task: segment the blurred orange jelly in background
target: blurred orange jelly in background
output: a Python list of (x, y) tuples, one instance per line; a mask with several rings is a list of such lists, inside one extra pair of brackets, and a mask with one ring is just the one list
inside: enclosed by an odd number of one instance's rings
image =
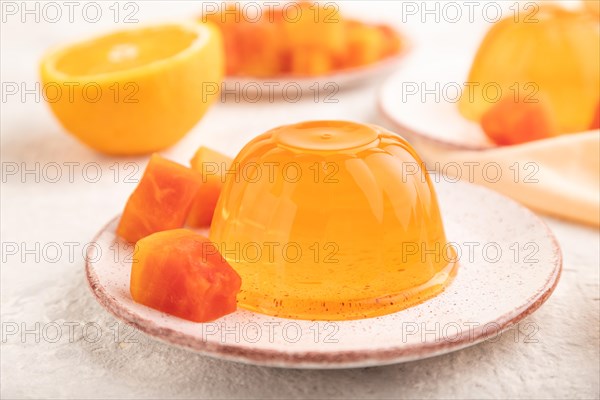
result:
[[(517, 21), (512, 17), (504, 19), (493, 26), (485, 37), (475, 57), (467, 80), (473, 87), (464, 89), (458, 108), (465, 117), (477, 121), (485, 118), (484, 130), (499, 143), (509, 144), (569, 133), (582, 132), (593, 128), (600, 98), (600, 35), (598, 15), (584, 9), (576, 10), (567, 10), (557, 5), (543, 4), (535, 14)], [(490, 126), (505, 126), (505, 132), (489, 131)], [(512, 112), (522, 116), (521, 121), (516, 122)], [(500, 121), (504, 113), (510, 121)], [(510, 106), (507, 102), (516, 103)]]
[(332, 2), (322, 4), (307, 2), (290, 2), (284, 7), (267, 7), (258, 15), (250, 15), (236, 3), (219, 3), (222, 8), (217, 7), (206, 11), (200, 18), (203, 22), (209, 21), (216, 24), (223, 33), (226, 57), (226, 71), (228, 75), (267, 77), (282, 75), (312, 76), (327, 74), (338, 70), (370, 64), (400, 53), (402, 45), (399, 35), (392, 28), (382, 25), (369, 25), (356, 21), (343, 19), (339, 11), (339, 6)]
[(436, 196), (428, 175), (416, 153), (405, 140), (376, 126), (340, 121), (314, 121), (276, 128), (254, 139), (241, 151), (232, 164), (233, 172), (228, 175), (213, 217), (210, 239), (242, 278), (242, 288), (238, 298), (239, 307), (275, 316), (305, 319), (343, 320), (383, 315), (412, 306), (442, 292), (454, 275), (456, 267), (454, 249), (447, 244)]

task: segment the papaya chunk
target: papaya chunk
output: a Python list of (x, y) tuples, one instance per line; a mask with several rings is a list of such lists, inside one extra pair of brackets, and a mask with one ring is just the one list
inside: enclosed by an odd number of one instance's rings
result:
[(600, 129), (600, 102), (596, 108), (596, 111), (592, 123), (590, 124), (590, 128), (591, 130), (596, 129)]
[(134, 301), (163, 312), (195, 322), (207, 322), (221, 317), (235, 311), (237, 306), (236, 296), (241, 286), (241, 278), (219, 253), (215, 245), (206, 238), (188, 229), (176, 229), (154, 233), (137, 242), (132, 267), (130, 282), (130, 292)]
[(351, 66), (359, 66), (373, 63), (384, 57), (388, 39), (385, 35), (384, 31), (378, 27), (366, 25), (356, 21), (348, 21), (348, 43), (349, 49), (348, 53), (347, 64)]
[(209, 227), (211, 223), (214, 211), (224, 183), (226, 171), (230, 168), (233, 160), (225, 155), (205, 147), (200, 147), (195, 154), (191, 161), (191, 168), (201, 175), (201, 184), (194, 200), (186, 223), (191, 227)]
[(127, 201), (126, 205), (117, 229), (117, 234), (125, 240), (134, 243), (146, 236), (159, 231), (183, 227), (193, 202), (201, 186), (201, 177), (196, 171), (171, 161), (165, 159), (155, 153), (151, 158), (138, 185)]
[(499, 145), (513, 145), (555, 136), (559, 135), (557, 123), (554, 117), (549, 104), (543, 97), (536, 102), (531, 102), (524, 99), (515, 100), (512, 96), (507, 96), (496, 103), (483, 115), (480, 123), (483, 130), (489, 138)]
[(200, 20), (214, 22), (223, 33), (227, 76), (237, 76), (272, 77), (289, 75), (296, 76), (324, 76), (333, 72), (373, 63), (398, 54), (403, 46), (402, 38), (395, 30), (386, 25), (370, 25), (356, 20), (344, 18), (335, 4), (306, 1), (291, 1), (278, 6), (263, 8), (259, 13), (250, 18), (239, 3), (221, 3), (220, 10), (214, 10), (206, 13)]

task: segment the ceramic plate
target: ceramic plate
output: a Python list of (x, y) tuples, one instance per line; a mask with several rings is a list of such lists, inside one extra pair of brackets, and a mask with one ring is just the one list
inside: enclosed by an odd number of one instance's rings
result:
[(442, 68), (436, 63), (423, 63), (415, 58), (408, 58), (396, 72), (386, 80), (379, 91), (378, 104), (380, 112), (405, 136), (410, 139), (421, 139), (438, 144), (467, 149), (483, 149), (497, 147), (488, 138), (477, 123), (466, 119), (459, 113), (457, 103), (467, 78), (470, 61), (469, 57), (447, 57)]
[(303, 368), (341, 368), (375, 366), (425, 358), (457, 350), (496, 336), (537, 309), (551, 294), (559, 278), (561, 269), (561, 255), (557, 242), (545, 224), (531, 212), (517, 203), (488, 189), (464, 183), (445, 182), (441, 177), (434, 176), (448, 239), (458, 249), (460, 265), (455, 279), (445, 292), (417, 306), (385, 316), (351, 321), (319, 322), (277, 318), (241, 310), (210, 323), (194, 323), (165, 314), (133, 302), (129, 293), (130, 257), (122, 256), (116, 257), (114, 249), (128, 247), (115, 236), (117, 217), (99, 232), (91, 249), (113, 249), (89, 254), (86, 266), (87, 278), (92, 291), (99, 303), (115, 316), (154, 338), (217, 358), (276, 367)]
[(254, 101), (253, 95), (260, 92), (266, 97), (268, 93), (273, 92), (276, 97), (287, 96), (294, 97), (297, 91), (304, 93), (313, 93), (317, 92), (334, 94), (338, 90), (357, 86), (388, 75), (396, 69), (405, 56), (408, 50), (406, 49), (396, 55), (367, 66), (352, 68), (336, 72), (326, 75), (310, 77), (284, 76), (269, 78), (241, 77), (226, 77), (223, 87), (229, 92), (235, 91), (243, 93), (250, 101)]

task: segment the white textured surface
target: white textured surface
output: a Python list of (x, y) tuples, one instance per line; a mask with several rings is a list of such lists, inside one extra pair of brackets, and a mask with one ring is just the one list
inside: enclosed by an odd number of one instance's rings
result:
[[(599, 398), (599, 268), (600, 239), (597, 230), (547, 219), (558, 238), (564, 253), (564, 273), (554, 294), (540, 310), (495, 342), (488, 342), (452, 354), (411, 363), (368, 369), (329, 371), (278, 370), (214, 360), (150, 340), (139, 333), (127, 338), (129, 328), (121, 326), (119, 340), (114, 340), (114, 319), (95, 302), (84, 284), (82, 247), (107, 220), (118, 213), (135, 184), (123, 181), (130, 160), (105, 158), (87, 149), (63, 133), (44, 104), (29, 96), (24, 103), (14, 97), (2, 102), (1, 141), (3, 176), (1, 196), (1, 232), (2, 240), (1, 297), (2, 334), (0, 383), (2, 397), (57, 398), (332, 398)], [(315, 103), (309, 98), (297, 103), (255, 104), (218, 103), (185, 139), (164, 154), (179, 161), (186, 161), (202, 142), (234, 155), (248, 139), (276, 125), (311, 118), (343, 118), (377, 123), (374, 87), (338, 93), (339, 103)], [(45, 47), (86, 33), (113, 27), (109, 17), (100, 23), (24, 23), (12, 18), (1, 29), (2, 82), (26, 82), (29, 89), (36, 79), (36, 64)], [(71, 162), (80, 162), (72, 184), (63, 165), (63, 177), (58, 183), (36, 182), (34, 175), (5, 177), (6, 168), (14, 162), (28, 165)], [(421, 49), (432, 41), (458, 45), (447, 32), (462, 27), (453, 23), (421, 27), (416, 22), (408, 27)], [(143, 22), (198, 11), (199, 6), (190, 2), (161, 8), (159, 2), (140, 2), (140, 18)], [(6, 246), (15, 242), (20, 250), (46, 246), (48, 252), (55, 242), (64, 254), (53, 263), (54, 252), (38, 259), (21, 251), (10, 256)], [(6, 335), (15, 325), (33, 330), (37, 321), (47, 340), (55, 338), (52, 321), (64, 328), (56, 344), (33, 335)], [(101, 165), (103, 176), (97, 183), (88, 183), (81, 176), (81, 166), (94, 162)], [(360, 14), (394, 20), (395, 13), (377, 4), (369, 4)], [(102, 326), (102, 337), (95, 343), (93, 326), (84, 336), (82, 326), (88, 322)], [(116, 183), (110, 166), (117, 161), (121, 175)], [(66, 323), (77, 324), (71, 339)], [(524, 339), (537, 326), (533, 342)], [(75, 246), (75, 256), (70, 260), (68, 246)], [(473, 33), (473, 26), (461, 26)]]

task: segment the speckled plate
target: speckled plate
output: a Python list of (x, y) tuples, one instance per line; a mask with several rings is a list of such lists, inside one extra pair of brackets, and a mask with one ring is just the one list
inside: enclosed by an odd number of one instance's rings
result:
[[(428, 149), (485, 150), (499, 147), (484, 132), (479, 124), (463, 117), (458, 108), (458, 100), (467, 80), (471, 56), (467, 54), (453, 54), (457, 49), (449, 49), (438, 49), (437, 56), (445, 61), (442, 69), (438, 63), (427, 63), (416, 57), (407, 57), (395, 72), (385, 80), (378, 93), (377, 105), (380, 113), (393, 127), (393, 131), (400, 133), (419, 149), (426, 145)], [(530, 94), (531, 86), (523, 87), (522, 91), (526, 94)], [(555, 137), (543, 140), (555, 140)]]
[(560, 275), (562, 262), (560, 249), (552, 233), (542, 221), (527, 209), (515, 202), (488, 189), (461, 182), (452, 183), (433, 175), (448, 238), (458, 250), (460, 266), (456, 277), (447, 290), (438, 296), (414, 307), (381, 317), (349, 321), (307, 321), (277, 318), (242, 310), (210, 323), (194, 323), (170, 316), (133, 302), (129, 293), (131, 249), (115, 236), (118, 217), (106, 225), (95, 238), (96, 246), (91, 246), (86, 265), (87, 278), (93, 294), (101, 305), (117, 317), (149, 335), (168, 343), (218, 358), (268, 366), (296, 368), (342, 368), (374, 366), (402, 362), (429, 357), (461, 349), (498, 335), (534, 311), (551, 295)]
[(468, 55), (454, 56), (440, 51), (439, 57), (445, 60), (443, 68), (437, 63), (424, 63), (414, 57), (408, 57), (399, 69), (384, 82), (378, 94), (378, 107), (383, 116), (394, 125), (395, 129), (410, 140), (426, 141), (430, 145), (439, 145), (472, 150), (481, 150), (496, 147), (483, 131), (478, 123), (466, 119), (459, 112), (457, 103), (466, 81), (471, 59)]

